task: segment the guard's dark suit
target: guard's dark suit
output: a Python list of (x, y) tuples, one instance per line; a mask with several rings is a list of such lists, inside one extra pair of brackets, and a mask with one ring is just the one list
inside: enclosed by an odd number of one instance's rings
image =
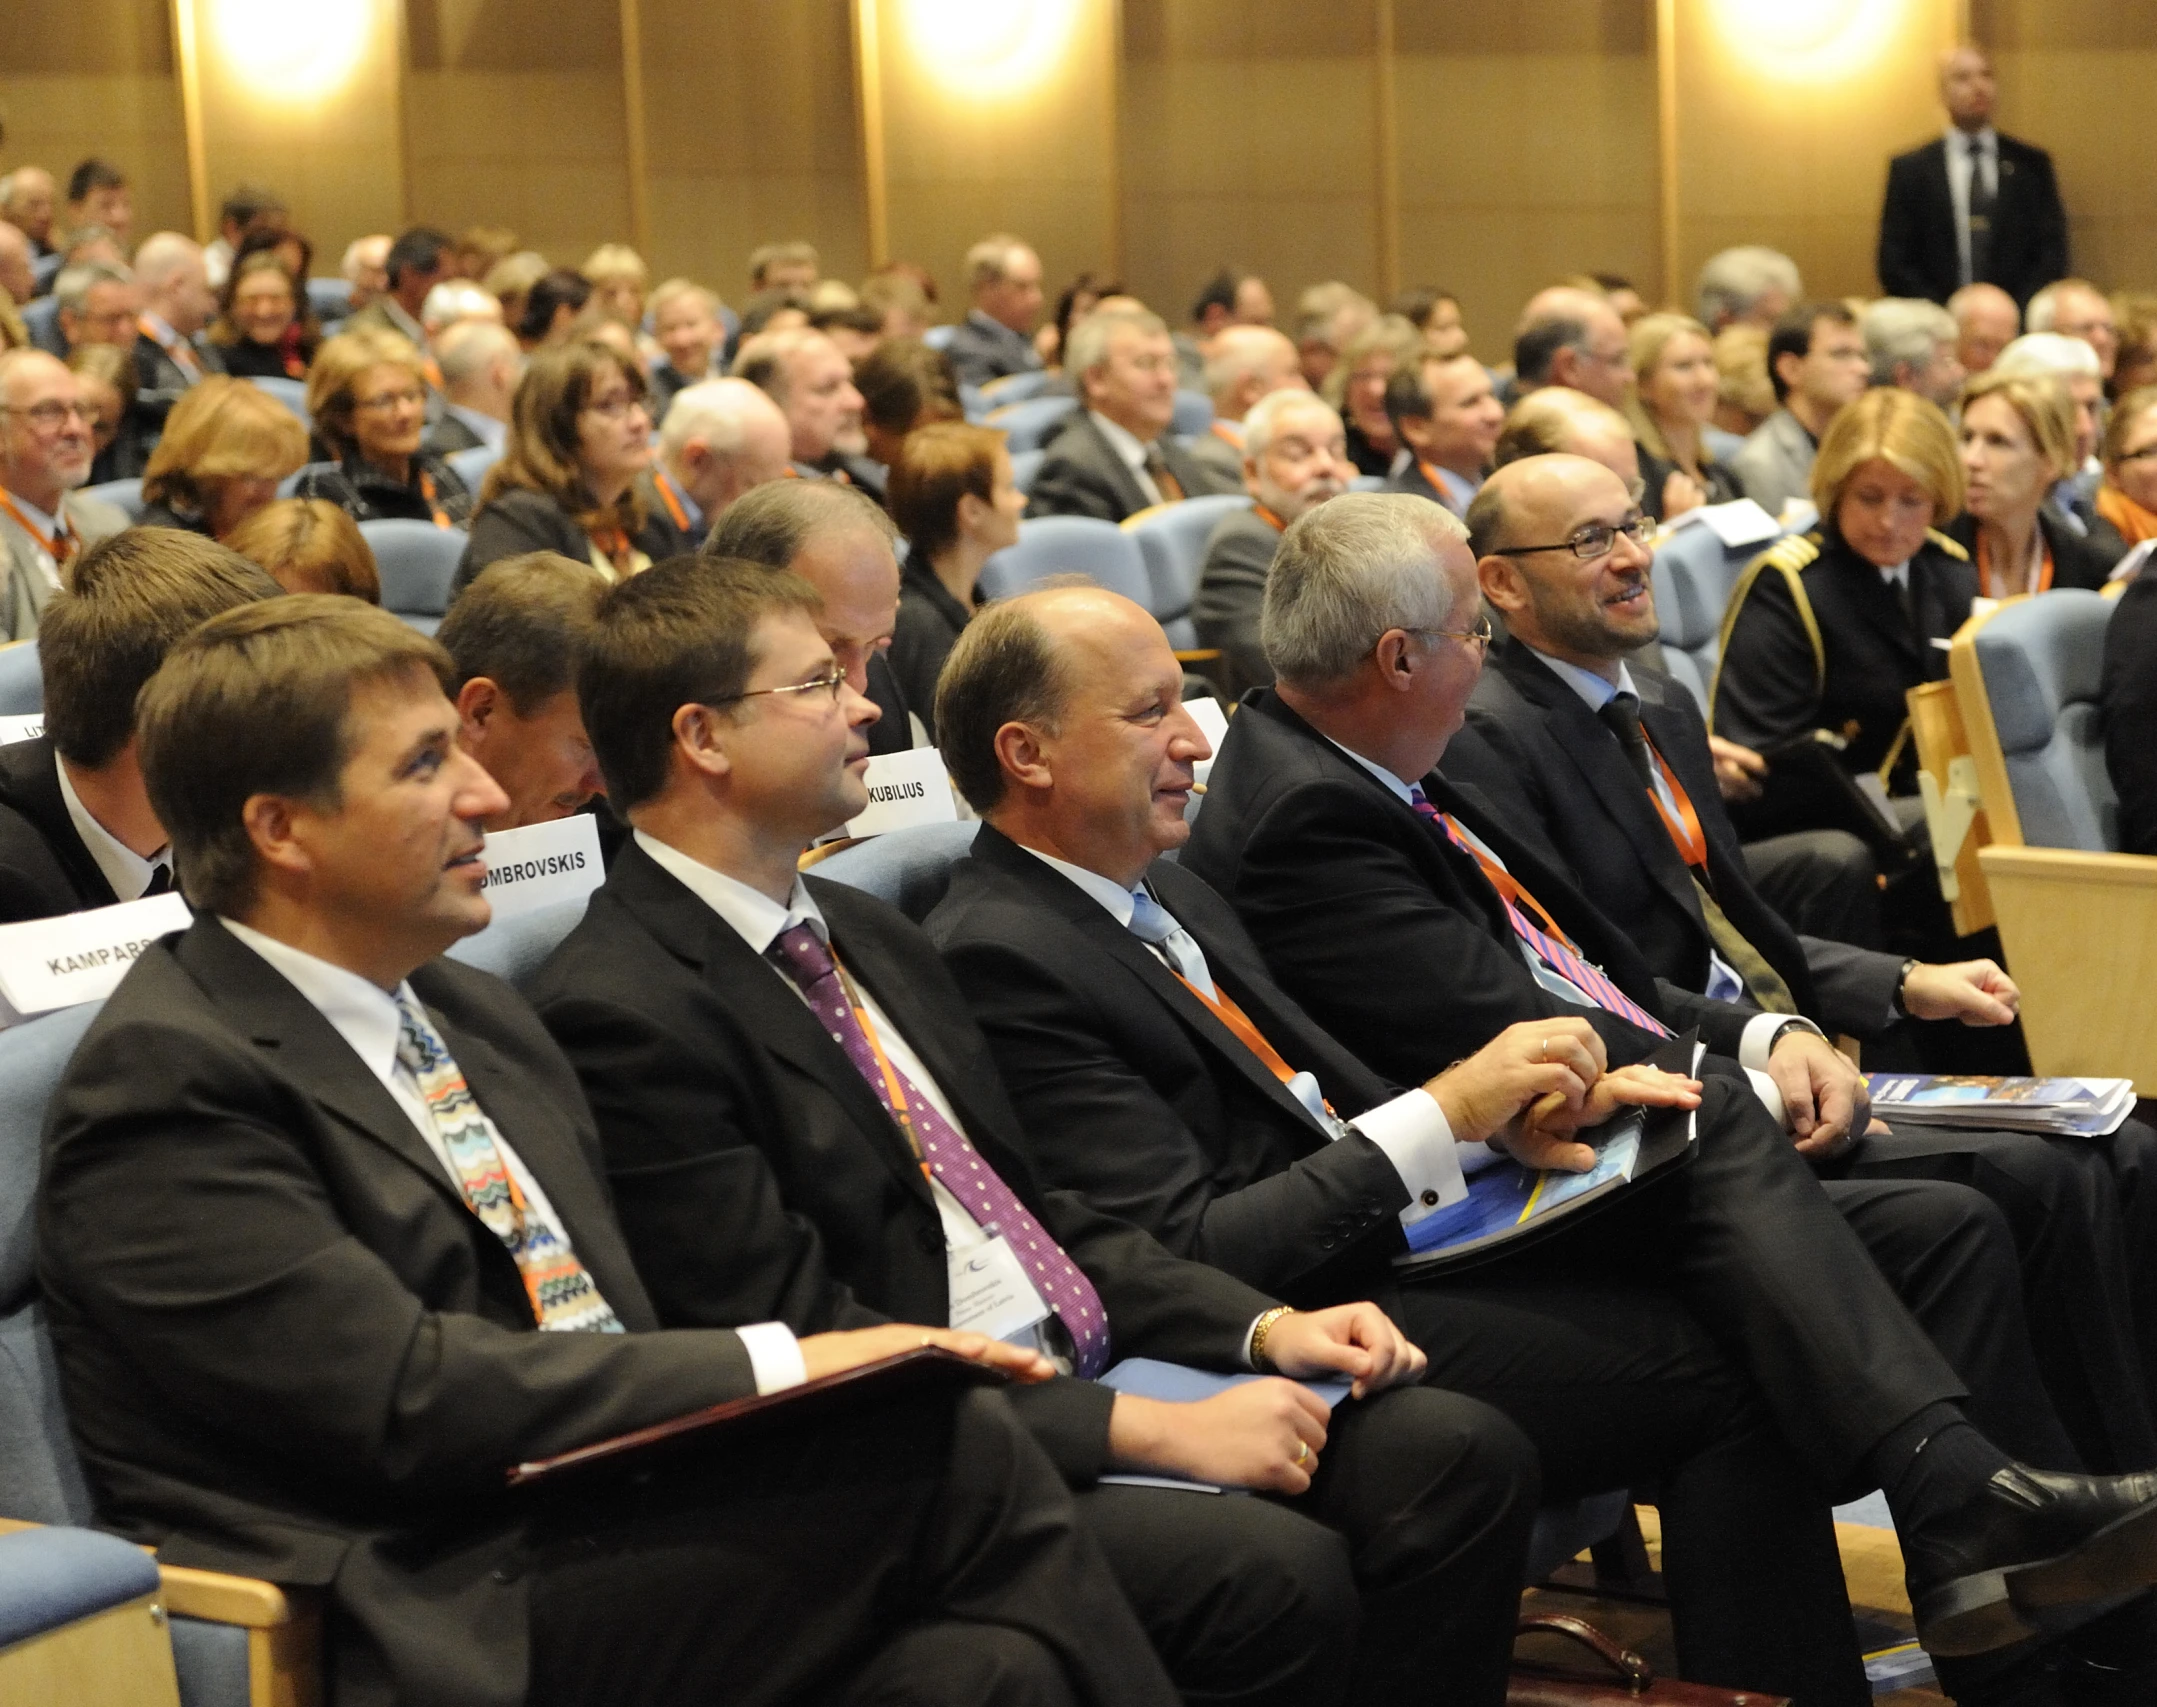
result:
[[(1877, 272), (1885, 295), (1946, 301), (1962, 281), (1945, 139), (1937, 138), (1890, 161), (1878, 241)], [(2049, 153), (2017, 139), (1999, 135), (1990, 263), (1980, 281), (1997, 284), (2023, 305), (2042, 286), (2067, 275), (2069, 260), (2067, 221)]]

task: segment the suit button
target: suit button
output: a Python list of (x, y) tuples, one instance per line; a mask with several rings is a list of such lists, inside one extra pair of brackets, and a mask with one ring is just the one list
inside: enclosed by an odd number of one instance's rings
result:
[(1421, 1201), (1427, 1207), (1435, 1208), (1440, 1203), (1440, 1194), (1434, 1189), (1426, 1188), (1421, 1195)]
[(1321, 1245), (1323, 1249), (1332, 1250), (1338, 1245), (1339, 1241), (1335, 1236), (1329, 1234), (1321, 1238)]

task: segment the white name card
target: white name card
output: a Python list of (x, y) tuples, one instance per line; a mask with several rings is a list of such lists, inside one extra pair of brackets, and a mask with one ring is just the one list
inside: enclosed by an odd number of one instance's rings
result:
[(40, 714), (0, 717), (0, 745), (8, 745), (37, 738), (44, 733), (44, 716)]
[(17, 1015), (28, 1016), (104, 998), (114, 989), (137, 957), (163, 934), (188, 927), (192, 914), (178, 893), (169, 893), (111, 906), (0, 927), (0, 993)]
[(1673, 527), (1696, 521), (1708, 527), (1727, 549), (1736, 549), (1775, 538), (1782, 530), (1777, 521), (1756, 502), (1746, 497), (1724, 503), (1700, 506), (1680, 517)]
[(519, 915), (554, 902), (586, 896), (605, 880), (595, 818), (582, 813), (486, 836), (484, 857), (487, 869), (483, 891), (497, 921)]
[(940, 751), (928, 747), (869, 757), (865, 775), (870, 800), (865, 810), (845, 826), (845, 835), (860, 838), (918, 825), (958, 821), (957, 804)]

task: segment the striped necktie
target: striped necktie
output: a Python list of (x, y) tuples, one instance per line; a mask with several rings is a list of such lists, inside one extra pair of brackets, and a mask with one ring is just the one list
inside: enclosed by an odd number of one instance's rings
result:
[(401, 1021), (396, 1058), (417, 1083), (462, 1197), (474, 1214), (508, 1249), (522, 1276), (539, 1329), (546, 1331), (625, 1332), (561, 1231), (527, 1202), (505, 1160), (494, 1129), (472, 1095), (463, 1074), (416, 1000), (401, 991), (396, 999)]
[[(1411, 787), (1411, 803), (1418, 814), (1439, 830), (1454, 847), (1471, 859), (1498, 894), (1507, 917), (1518, 937), (1544, 964), (1574, 986), (1594, 1004), (1657, 1036), (1672, 1037), (1670, 1029), (1623, 993), (1608, 976), (1581, 956), (1568, 942), (1546, 910), (1500, 866), (1489, 860), (1469, 842), (1452, 818), (1431, 804), (1418, 784)], [(1516, 903), (1516, 895), (1552, 924), (1548, 933), (1531, 923)]]

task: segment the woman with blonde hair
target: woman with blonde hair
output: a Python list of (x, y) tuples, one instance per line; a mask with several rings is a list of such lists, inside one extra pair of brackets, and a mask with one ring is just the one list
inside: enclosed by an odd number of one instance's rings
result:
[(1972, 557), (1980, 594), (1999, 598), (2063, 587), (2100, 588), (2108, 578), (2118, 552), (2071, 528), (2045, 501), (2056, 483), (2075, 471), (2075, 404), (2065, 384), (2059, 378), (2003, 374), (1994, 370), (1976, 376), (1964, 389), (1960, 423), (1961, 459), (1967, 486), (1965, 512), (1946, 530)]
[(325, 340), (309, 372), (307, 402), (316, 432), (335, 454), (335, 465), (310, 471), (301, 481), (295, 495), (335, 502), (357, 521), (413, 518), (445, 529), (463, 525), (472, 511), (472, 494), (443, 457), (423, 447), (429, 379), (419, 350), (398, 333), (368, 327)]
[(1628, 356), (1636, 387), (1625, 408), (1639, 449), (1640, 472), (1645, 484), (1644, 510), (1657, 520), (1668, 520), (1703, 504), (1727, 502), (1739, 496), (1736, 480), (1709, 452), (1703, 431), (1713, 422), (1721, 387), (1711, 337), (1704, 325), (1682, 314), (1659, 312), (1637, 318), (1628, 335)]
[(646, 521), (635, 479), (652, 461), (652, 431), (645, 380), (634, 364), (601, 343), (582, 340), (535, 354), (516, 392), (504, 454), (488, 473), (455, 582), (460, 588), (497, 559), (547, 550), (592, 564), (613, 581), (650, 566), (635, 540)]
[(237, 527), (224, 542), (230, 549), (260, 566), (288, 593), (320, 593), (352, 596), (372, 604), (380, 604), (379, 570), (372, 552), (351, 516), (340, 507), (322, 499), (282, 499), (265, 506)]
[(300, 468), (307, 456), (307, 433), (290, 409), (247, 381), (213, 373), (195, 382), (174, 405), (142, 475), (144, 507), (137, 524), (187, 530), (222, 540), (250, 515), (272, 501), (281, 482)]
[(1385, 406), (1386, 385), (1395, 371), (1416, 364), (1423, 352), (1423, 334), (1403, 316), (1387, 313), (1350, 339), (1322, 388), (1344, 417), (1348, 457), (1361, 476), (1388, 476), (1402, 446)]

